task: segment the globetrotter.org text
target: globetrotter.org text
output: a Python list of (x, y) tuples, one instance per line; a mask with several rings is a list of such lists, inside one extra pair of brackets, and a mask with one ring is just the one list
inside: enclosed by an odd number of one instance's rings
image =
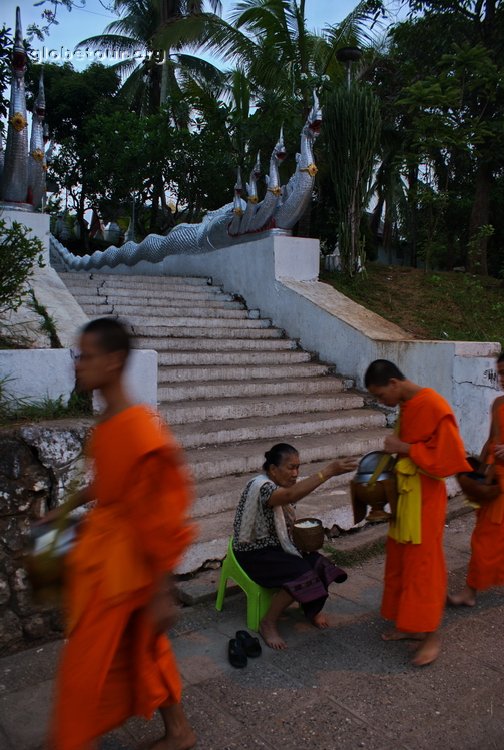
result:
[(63, 46), (59, 48), (50, 48), (45, 46), (31, 50), (30, 55), (32, 61), (38, 63), (63, 61), (63, 62), (88, 60), (96, 62), (110, 62), (126, 60), (131, 60), (146, 61), (151, 60), (157, 64), (163, 64), (165, 57), (165, 50), (151, 50), (141, 49), (130, 52), (104, 48), (102, 49), (95, 49), (85, 48), (72, 50)]

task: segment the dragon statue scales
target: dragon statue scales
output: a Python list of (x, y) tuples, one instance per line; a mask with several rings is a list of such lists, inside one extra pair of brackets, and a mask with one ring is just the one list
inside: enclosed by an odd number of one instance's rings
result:
[(257, 197), (257, 180), (260, 172), (259, 157), (251, 173), (247, 187), (247, 202), (243, 200), (240, 173), (234, 188), (234, 201), (215, 211), (209, 212), (200, 224), (179, 224), (165, 236), (151, 234), (139, 243), (128, 241), (120, 247), (112, 246), (105, 250), (81, 257), (71, 253), (52, 236), (50, 249), (68, 270), (96, 270), (105, 267), (113, 268), (122, 263), (131, 267), (141, 261), (156, 263), (173, 254), (195, 254), (242, 243), (257, 238), (258, 234), (273, 230), (280, 233), (288, 233), (303, 214), (311, 198), (317, 168), (314, 163), (313, 144), (320, 130), (322, 116), (318, 98), (314, 92), (314, 102), (301, 133), (301, 144), (295, 172), (285, 186), (281, 187), (278, 166), (286, 155), (282, 131), (271, 156), (266, 195), (260, 203)]

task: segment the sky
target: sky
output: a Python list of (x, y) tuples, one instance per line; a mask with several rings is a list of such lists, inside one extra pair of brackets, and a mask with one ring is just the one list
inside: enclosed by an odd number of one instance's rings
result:
[[(116, 16), (104, 6), (111, 4), (112, 0), (85, 0), (84, 7), (76, 7), (70, 12), (63, 7), (58, 8), (57, 15), (58, 25), (52, 26), (49, 35), (42, 43), (36, 40), (32, 42), (38, 61), (62, 62), (70, 61), (78, 70), (94, 60), (98, 60), (96, 51), (90, 51), (86, 54), (84, 50), (77, 53), (73, 50), (79, 42), (88, 37), (101, 34), (105, 28)], [(306, 12), (310, 28), (320, 30), (327, 24), (336, 24), (348, 15), (357, 4), (357, 0), (306, 0)], [(41, 24), (41, 12), (45, 7), (51, 8), (50, 3), (35, 8), (32, 0), (3, 0), (0, 21), (11, 27), (15, 25), (15, 7), (20, 4), (23, 34), (31, 23)], [(223, 15), (225, 19), (229, 10), (234, 4), (233, 0), (223, 0)], [(76, 0), (76, 4), (80, 5), (84, 0)]]

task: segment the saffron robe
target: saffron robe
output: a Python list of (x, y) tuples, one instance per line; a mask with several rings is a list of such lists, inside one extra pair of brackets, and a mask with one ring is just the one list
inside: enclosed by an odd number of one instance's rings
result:
[(159, 417), (144, 406), (133, 406), (94, 427), (87, 451), (94, 463), (93, 493), (97, 501), (82, 523), (76, 546), (68, 556), (66, 592), (67, 637), (57, 677), (55, 703), (49, 746), (55, 750), (87, 750), (90, 741), (109, 731), (135, 714), (150, 718), (158, 706), (180, 702), (181, 682), (169, 641), (165, 635), (156, 636), (148, 606), (164, 575), (173, 570), (193, 536), (192, 528), (186, 521), (192, 486), (181, 460), (181, 452), (168, 430), (161, 424)]
[(384, 589), (381, 611), (382, 617), (394, 621), (397, 629), (406, 632), (433, 632), (440, 626), (446, 598), (447, 577), (443, 548), (443, 536), (447, 498), (445, 484), (441, 478), (464, 471), (470, 471), (470, 467), (465, 458), (465, 451), (451, 407), (441, 396), (431, 389), (425, 388), (401, 405), (399, 438), (410, 444), (409, 457), (420, 471), (421, 493), (421, 540), (420, 544), (400, 543), (389, 537), (387, 541)]
[[(467, 584), (477, 590), (483, 590), (498, 585), (504, 585), (504, 461), (495, 459), (493, 444), (491, 445), (489, 455), (491, 461), (495, 462), (495, 471), (500, 487), (500, 494), (494, 501), (484, 504), (477, 512), (477, 518), (471, 541), (471, 557), (468, 570)], [(496, 410), (495, 416), (500, 434), (499, 442), (504, 444), (504, 399), (501, 398)]]

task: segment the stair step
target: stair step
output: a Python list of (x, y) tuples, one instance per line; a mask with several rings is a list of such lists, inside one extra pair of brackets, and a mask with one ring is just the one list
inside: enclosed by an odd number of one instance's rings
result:
[[(331, 371), (331, 366), (323, 364), (302, 363), (295, 365), (256, 365), (248, 367), (230, 365), (214, 366), (208, 366), (203, 369), (199, 366), (169, 367), (162, 366), (158, 368), (158, 384), (177, 383), (188, 383), (218, 380), (245, 380), (277, 378), (307, 378), (325, 375)], [(158, 399), (164, 400), (162, 396), (158, 393)]]
[(165, 318), (156, 316), (142, 315), (133, 315), (128, 317), (128, 322), (133, 326), (136, 333), (155, 330), (160, 331), (174, 327), (191, 327), (210, 328), (214, 327), (227, 328), (266, 328), (271, 326), (271, 321), (266, 319), (252, 319), (231, 317), (231, 318), (207, 316), (205, 317), (190, 317), (174, 316), (170, 318)]
[(163, 352), (158, 355), (158, 366), (182, 366), (186, 365), (209, 366), (225, 365), (229, 366), (248, 365), (261, 365), (272, 364), (276, 365), (293, 364), (312, 361), (310, 353), (303, 351), (233, 351), (229, 352), (215, 351), (183, 351)]
[[(261, 439), (227, 446), (204, 447), (206, 449), (186, 449), (185, 454), (193, 475), (198, 483), (204, 480), (260, 471), (264, 459), (264, 453), (277, 441)], [(382, 449), (385, 431), (381, 429), (363, 429), (356, 432), (345, 432), (330, 434), (292, 437), (285, 431), (279, 440), (292, 444), (299, 452), (302, 462), (328, 461), (342, 456), (362, 456), (370, 451)]]
[(67, 273), (62, 273), (61, 276), (65, 284), (80, 288), (88, 286), (94, 287), (98, 285), (113, 289), (144, 288), (154, 288), (163, 289), (171, 287), (190, 286), (201, 286), (203, 287), (212, 286), (208, 277), (168, 276), (159, 276), (124, 274), (101, 274), (93, 272), (69, 272)]
[[(237, 301), (234, 297), (223, 292), (219, 287), (203, 286), (190, 286), (184, 287), (180, 285), (156, 290), (149, 290), (153, 293), (148, 296), (148, 300), (151, 304), (155, 304), (157, 300), (199, 302), (210, 301)], [(147, 293), (145, 289), (130, 288), (114, 289), (99, 286), (77, 287), (67, 286), (77, 298), (91, 298), (97, 301), (105, 299), (113, 299), (118, 301), (127, 302), (131, 300), (146, 301)]]
[(229, 309), (244, 310), (243, 304), (234, 300), (214, 296), (211, 298), (207, 297), (175, 298), (170, 294), (156, 299), (151, 297), (146, 300), (145, 296), (131, 297), (133, 296), (123, 297), (111, 293), (102, 296), (74, 294), (81, 306), (91, 306), (99, 308), (113, 305), (117, 312), (121, 310), (134, 312), (135, 309), (147, 310), (151, 312), (163, 311), (167, 309), (181, 309), (197, 307), (203, 307), (209, 309)]
[(199, 337), (190, 338), (186, 337), (176, 338), (158, 339), (151, 337), (135, 337), (133, 346), (138, 349), (155, 349), (158, 353), (179, 351), (183, 352), (192, 351), (198, 352), (202, 351), (223, 352), (245, 351), (246, 350), (262, 352), (279, 351), (296, 351), (298, 347), (295, 340), (283, 338), (266, 339), (238, 338), (232, 339), (226, 338), (214, 339)]
[(230, 398), (219, 400), (210, 399), (201, 401), (184, 402), (160, 406), (160, 410), (167, 422), (171, 425), (185, 425), (196, 422), (200, 423), (212, 420), (240, 420), (253, 417), (258, 418), (277, 416), (282, 414), (286, 415), (354, 409), (362, 408), (364, 399), (359, 394), (345, 393), (308, 395), (304, 393), (280, 398), (276, 396), (268, 396), (260, 398)]
[[(221, 326), (203, 327), (200, 325), (188, 327), (184, 326), (159, 326), (153, 330), (149, 326), (135, 325), (134, 329), (135, 339), (148, 339), (152, 341), (156, 341), (165, 342), (174, 338), (185, 338), (190, 337), (199, 338), (204, 337), (210, 339), (222, 340), (223, 339), (241, 339), (243, 338), (261, 340), (268, 339), (280, 339), (284, 335), (282, 330), (271, 326), (264, 328), (252, 328), (248, 326), (245, 328), (232, 328), (225, 325)], [(152, 348), (157, 348), (155, 344)]]
[(347, 382), (328, 373), (326, 377), (319, 377), (315, 379), (302, 379), (286, 377), (279, 380), (268, 379), (260, 380), (250, 380), (243, 382), (239, 380), (219, 381), (177, 384), (164, 387), (160, 386), (158, 390), (158, 396), (163, 408), (169, 404), (184, 401), (207, 399), (221, 399), (245, 397), (255, 397), (274, 396), (281, 398), (287, 395), (303, 395), (328, 393), (332, 395), (343, 390)]
[(235, 308), (226, 308), (220, 305), (218, 308), (197, 306), (193, 305), (186, 308), (160, 305), (151, 312), (144, 305), (120, 305), (110, 302), (102, 305), (90, 304), (82, 304), (83, 309), (90, 314), (116, 315), (127, 318), (128, 320), (160, 322), (169, 324), (169, 320), (173, 318), (180, 319), (181, 315), (187, 314), (194, 319), (202, 318), (209, 319), (230, 319), (237, 321), (249, 319), (247, 310)]
[(365, 430), (386, 426), (385, 416), (379, 411), (357, 408), (335, 413), (322, 412), (313, 414), (280, 415), (271, 417), (234, 419), (198, 424), (174, 425), (173, 430), (179, 442), (186, 448), (225, 445), (258, 440), (280, 442), (290, 442), (303, 435), (350, 432), (354, 430)]

